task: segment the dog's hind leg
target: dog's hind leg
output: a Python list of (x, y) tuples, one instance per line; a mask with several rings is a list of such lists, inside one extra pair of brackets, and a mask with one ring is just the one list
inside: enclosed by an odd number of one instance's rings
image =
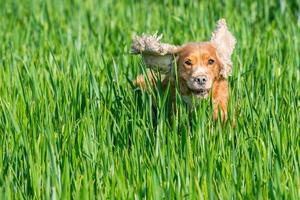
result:
[(155, 87), (156, 85), (157, 80), (163, 80), (165, 77), (165, 75), (161, 75), (157, 73), (152, 71), (148, 71), (147, 75), (139, 74), (133, 82), (134, 86), (138, 87), (144, 90), (146, 90), (148, 86), (152, 87)]

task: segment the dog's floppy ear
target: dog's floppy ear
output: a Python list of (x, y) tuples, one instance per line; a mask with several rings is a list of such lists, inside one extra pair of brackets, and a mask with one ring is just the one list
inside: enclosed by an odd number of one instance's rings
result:
[(219, 55), (221, 62), (223, 66), (221, 70), (220, 75), (226, 78), (231, 75), (232, 69), (232, 65), (231, 56), (234, 49), (235, 48), (236, 40), (232, 33), (228, 30), (225, 19), (221, 19), (217, 21), (217, 26), (214, 32), (212, 33), (211, 42), (216, 46), (218, 55)]
[(150, 35), (146, 35), (144, 34), (140, 36), (134, 36), (133, 38), (132, 49), (132, 53), (135, 54), (141, 54), (146, 65), (148, 67), (155, 70), (159, 71), (164, 74), (166, 74), (170, 72), (172, 68), (174, 61), (175, 56), (179, 49), (177, 46), (159, 42), (163, 35), (156, 35), (158, 34)]

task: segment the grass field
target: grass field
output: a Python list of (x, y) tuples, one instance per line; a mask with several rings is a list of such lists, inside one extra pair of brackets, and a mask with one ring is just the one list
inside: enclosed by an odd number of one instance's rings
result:
[[(100, 1), (60, 0), (0, 0), (0, 199), (113, 199), (300, 199), (300, 5), (299, 1), (270, 0), (237, 2), (233, 0), (221, 1), (162, 1), (104, 0)], [(138, 56), (130, 55), (131, 36), (135, 33), (153, 33), (157, 31), (164, 34), (163, 41), (176, 44), (180, 44), (190, 41), (208, 40), (217, 20), (222, 17), (226, 19), (229, 27), (237, 39), (237, 47), (233, 56), (233, 74), (230, 78), (231, 95), (229, 110), (229, 119), (235, 111), (237, 124), (235, 129), (229, 124), (222, 127), (220, 122), (212, 122), (211, 101), (202, 101), (190, 119), (185, 105), (181, 103), (173, 119), (169, 119), (164, 94), (157, 93), (157, 115), (155, 121), (152, 113), (153, 97), (132, 88), (131, 81), (136, 75), (145, 71), (145, 67)]]

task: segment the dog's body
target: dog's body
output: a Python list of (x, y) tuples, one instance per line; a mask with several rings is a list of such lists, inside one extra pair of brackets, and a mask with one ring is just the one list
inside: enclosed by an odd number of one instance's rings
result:
[[(222, 121), (227, 121), (227, 107), (229, 96), (227, 76), (231, 73), (232, 62), (230, 58), (235, 44), (235, 39), (227, 29), (225, 20), (220, 20), (218, 23), (217, 29), (213, 34), (211, 41), (194, 43), (189, 43), (171, 50), (173, 57), (169, 55), (158, 55), (144, 56), (144, 59), (149, 67), (156, 67), (167, 66), (168, 68), (175, 69), (169, 66), (175, 61), (171, 58), (175, 58), (177, 65), (177, 73), (172, 73), (171, 69), (165, 76), (162, 82), (163, 89), (166, 89), (168, 85), (170, 85), (171, 97), (171, 101), (175, 103), (175, 97), (176, 83), (174, 74), (177, 74), (177, 78), (179, 85), (179, 91), (184, 101), (186, 101), (189, 105), (194, 100), (207, 98), (211, 92), (213, 107), (213, 118), (217, 120), (219, 111), (220, 109)], [(135, 81), (136, 85), (142, 88), (146, 87), (145, 77), (140, 75)], [(151, 83), (155, 83), (150, 75), (149, 79)]]

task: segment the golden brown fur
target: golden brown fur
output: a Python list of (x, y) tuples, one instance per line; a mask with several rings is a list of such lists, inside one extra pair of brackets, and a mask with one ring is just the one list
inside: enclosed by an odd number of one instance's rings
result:
[[(220, 76), (220, 72), (222, 68), (222, 65), (218, 57), (216, 49), (213, 44), (209, 42), (203, 43), (192, 43), (184, 45), (177, 53), (177, 71), (179, 83), (179, 91), (181, 95), (190, 98), (195, 97), (200, 99), (208, 96), (208, 93), (203, 95), (197, 93), (197, 86), (193, 87), (193, 85), (189, 84), (190, 80), (199, 76), (205, 75), (208, 79), (208, 83), (199, 88), (207, 90), (207, 92), (212, 92), (212, 97), (214, 109), (214, 113), (213, 115), (214, 119), (217, 119), (219, 110), (221, 113), (221, 117), (224, 122), (227, 118), (228, 86), (227, 80)], [(171, 74), (165, 77), (162, 82), (163, 89), (167, 89), (166, 88), (169, 83), (171, 87), (171, 100), (175, 103), (175, 79)], [(144, 89), (146, 88), (146, 80), (143, 75), (139, 75), (135, 81), (135, 85)], [(150, 83), (154, 84), (153, 76), (150, 73), (148, 76)], [(209, 63), (209, 60), (213, 60), (213, 63)], [(190, 60), (190, 63), (185, 63)]]
[[(224, 19), (220, 19), (217, 23), (216, 29), (212, 34), (210, 41), (206, 42), (189, 43), (181, 46), (177, 46), (165, 44), (159, 42), (160, 37), (145, 36), (137, 37), (133, 46), (135, 52), (145, 53), (142, 54), (145, 63), (148, 68), (165, 72), (165, 77), (162, 78), (162, 84), (164, 91), (170, 84), (171, 96), (171, 100), (175, 108), (175, 98), (176, 84), (175, 79), (177, 79), (179, 84), (179, 90), (180, 94), (187, 103), (190, 104), (196, 101), (191, 101), (191, 99), (198, 100), (206, 98), (210, 95), (212, 96), (213, 108), (213, 118), (217, 119), (220, 111), (220, 115), (223, 122), (227, 120), (227, 108), (229, 96), (228, 82), (227, 79), (232, 70), (232, 65), (231, 56), (234, 49), (236, 41), (234, 37), (228, 29)], [(140, 74), (134, 82), (136, 86), (146, 89), (146, 78)], [(148, 76), (150, 85), (155, 88), (155, 78), (152, 73)], [(175, 61), (177, 65), (177, 73), (173, 72), (175, 68), (171, 66)], [(178, 77), (174, 77), (176, 73)]]

